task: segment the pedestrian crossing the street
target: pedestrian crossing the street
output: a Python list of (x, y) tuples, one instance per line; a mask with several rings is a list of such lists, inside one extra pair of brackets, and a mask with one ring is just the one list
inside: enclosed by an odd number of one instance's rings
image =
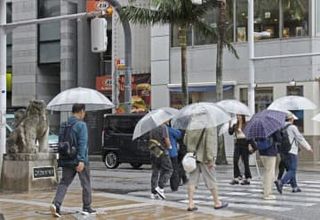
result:
[[(261, 211), (284, 212), (289, 211), (297, 207), (310, 207), (320, 202), (320, 181), (300, 180), (298, 184), (302, 191), (298, 193), (292, 193), (290, 185), (284, 187), (282, 196), (280, 195), (274, 186), (274, 195), (276, 195), (276, 200), (264, 200), (263, 197), (262, 181), (258, 179), (252, 180), (250, 185), (229, 185), (230, 179), (222, 178), (218, 179), (219, 193), (220, 199), (229, 203), (229, 208), (234, 210), (257, 211)], [(212, 206), (213, 204), (211, 194), (202, 182), (199, 186), (194, 195), (194, 200), (197, 206)], [(177, 192), (170, 192), (170, 187), (166, 187), (166, 200), (187, 204), (188, 202), (186, 186), (181, 186)], [(150, 191), (139, 191), (130, 193), (130, 195), (142, 197), (150, 197)]]

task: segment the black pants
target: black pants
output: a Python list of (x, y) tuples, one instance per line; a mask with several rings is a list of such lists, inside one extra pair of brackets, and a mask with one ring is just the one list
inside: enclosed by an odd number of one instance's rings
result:
[(277, 179), (280, 180), (281, 180), (284, 173), (284, 171), (288, 171), (290, 162), (289, 154), (280, 154), (279, 172), (278, 175)]
[(242, 177), (239, 167), (238, 162), (239, 164), (240, 155), (244, 164), (245, 170), (245, 179), (252, 178), (251, 173), (249, 166), (249, 156), (248, 143), (246, 142), (244, 143), (237, 143), (235, 144), (233, 160), (234, 174), (234, 178)]
[(151, 182), (151, 191), (152, 193), (156, 193), (155, 188), (158, 186), (163, 189), (165, 185), (170, 178), (171, 176), (173, 171), (171, 161), (169, 155), (164, 154), (158, 158), (152, 155), (151, 156), (152, 171)]
[(176, 157), (171, 157), (171, 161), (173, 170), (172, 174), (170, 178), (170, 186), (172, 191), (177, 191), (180, 183), (179, 166), (178, 162), (178, 158)]

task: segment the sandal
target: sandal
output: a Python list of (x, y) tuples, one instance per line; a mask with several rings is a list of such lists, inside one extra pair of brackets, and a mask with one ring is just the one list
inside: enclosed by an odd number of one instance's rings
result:
[(215, 205), (214, 209), (220, 209), (224, 208), (228, 206), (228, 203), (226, 202), (221, 201), (221, 205), (217, 207)]
[(199, 209), (195, 206), (191, 208), (189, 206), (187, 210), (188, 211), (195, 211)]

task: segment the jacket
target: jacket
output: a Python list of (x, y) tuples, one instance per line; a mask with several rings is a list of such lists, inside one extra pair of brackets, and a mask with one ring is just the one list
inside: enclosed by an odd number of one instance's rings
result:
[(278, 152), (278, 145), (281, 138), (279, 135), (280, 135), (278, 131), (274, 133), (271, 136), (272, 140), (273, 138), (272, 145), (272, 146), (264, 150), (259, 150), (259, 154), (262, 156), (277, 156)]
[[(311, 149), (311, 147), (308, 142), (307, 142), (303, 136), (299, 131), (297, 127), (294, 125), (289, 125), (287, 129), (288, 134), (290, 143), (292, 143), (291, 148), (292, 149), (288, 152), (295, 155), (297, 155), (299, 150), (298, 146), (299, 144), (306, 149), (309, 150)], [(289, 122), (285, 123), (287, 124), (291, 123)]]
[(187, 130), (184, 137), (184, 142), (187, 147), (187, 151), (190, 152), (196, 152), (196, 156), (198, 162), (205, 163), (205, 164), (214, 162), (214, 155), (213, 150), (214, 152), (213, 146), (214, 148), (215, 135), (216, 135), (213, 128), (205, 128), (204, 133), (201, 140), (199, 144), (198, 150), (196, 151), (196, 147), (200, 137), (202, 130), (203, 129), (193, 130)]
[(182, 136), (182, 134), (180, 130), (170, 127), (168, 127), (169, 133), (169, 137), (171, 145), (171, 149), (169, 149), (169, 155), (171, 158), (179, 156), (178, 155), (178, 151), (177, 140), (181, 138)]
[[(77, 155), (75, 159), (69, 160), (63, 159), (59, 159), (58, 163), (60, 167), (69, 166), (77, 166), (79, 162), (84, 162), (87, 166), (89, 162), (88, 157), (88, 132), (86, 123), (83, 121), (78, 119), (74, 116), (70, 116), (68, 119), (68, 123), (73, 125), (71, 135), (73, 135), (73, 139), (76, 141)], [(61, 125), (59, 133), (59, 136), (64, 133), (64, 129)]]

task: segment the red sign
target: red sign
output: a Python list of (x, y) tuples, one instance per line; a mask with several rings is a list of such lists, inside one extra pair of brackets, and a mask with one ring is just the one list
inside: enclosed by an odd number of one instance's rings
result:
[(100, 77), (96, 77), (96, 90), (101, 91), (112, 91), (112, 77), (110, 76), (98, 76)]

